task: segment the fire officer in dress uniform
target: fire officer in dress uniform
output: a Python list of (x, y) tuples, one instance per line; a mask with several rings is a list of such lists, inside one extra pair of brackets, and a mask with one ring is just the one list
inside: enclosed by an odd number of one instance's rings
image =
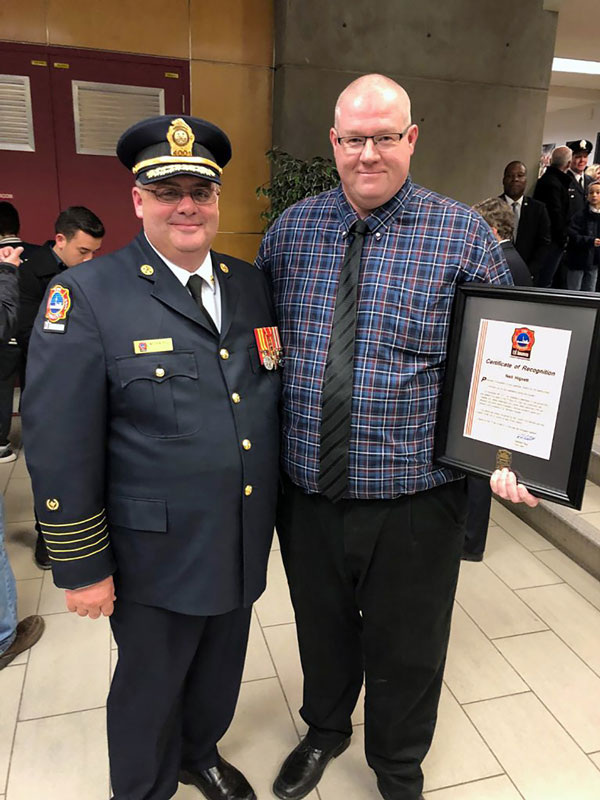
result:
[(83, 616), (109, 615), (120, 654), (108, 701), (108, 737), (114, 800), (166, 800), (174, 795), (179, 781), (197, 786), (209, 800), (250, 800), (256, 796), (242, 774), (218, 755), (217, 743), (230, 724), (239, 692), (252, 604), (263, 591), (274, 520), (278, 474), (278, 405), (281, 352), (265, 275), (251, 265), (209, 249), (217, 231), (221, 174), (232, 153), (227, 135), (211, 123), (192, 117), (161, 116), (145, 120), (125, 131), (117, 146), (117, 156), (134, 174), (133, 204), (144, 230), (125, 248), (61, 274), (48, 290), (31, 337), (26, 391), (23, 403), (23, 431), (36, 508), (49, 553), (56, 585), (66, 589), (67, 607)]

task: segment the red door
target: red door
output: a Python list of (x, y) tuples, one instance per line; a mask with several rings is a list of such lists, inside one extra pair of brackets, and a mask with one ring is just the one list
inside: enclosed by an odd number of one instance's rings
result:
[[(24, 48), (17, 45), (0, 45), (0, 79), (2, 87), (0, 107), (3, 115), (2, 132), (0, 136), (0, 199), (9, 201), (18, 209), (21, 219), (21, 236), (26, 241), (40, 244), (52, 235), (54, 222), (59, 212), (59, 200), (54, 142), (52, 131), (52, 106), (50, 90), (50, 72), (45, 48)], [(29, 143), (21, 146), (33, 149), (14, 149), (15, 141), (29, 138)], [(12, 83), (11, 78), (26, 78), (22, 85), (20, 81)]]
[[(185, 61), (60, 48), (0, 45), (0, 74), (28, 75), (30, 79), (35, 136), (35, 152), (0, 151), (0, 194), (11, 194), (21, 216), (23, 238), (39, 242), (51, 237), (57, 212), (70, 205), (85, 205), (99, 216), (107, 229), (102, 252), (107, 252), (123, 245), (139, 230), (140, 224), (134, 214), (130, 194), (133, 177), (120, 163), (113, 152), (118, 136), (129, 124), (156, 113), (185, 113), (189, 106), (189, 63)], [(19, 167), (27, 171), (18, 195), (5, 179), (8, 174), (12, 187), (21, 173)], [(46, 66), (33, 66), (32, 61), (46, 62)]]

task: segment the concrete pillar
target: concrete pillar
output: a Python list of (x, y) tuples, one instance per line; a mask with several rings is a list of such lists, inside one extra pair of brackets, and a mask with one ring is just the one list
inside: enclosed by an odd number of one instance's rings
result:
[(529, 165), (532, 182), (536, 179), (558, 16), (555, 11), (545, 10), (545, 0), (454, 0), (444, 3), (434, 0), (326, 0), (277, 0), (275, 24), (274, 143), (300, 158), (331, 154), (328, 138), (336, 96), (350, 81), (362, 74), (380, 71), (401, 83), (412, 97), (413, 121), (419, 124), (420, 136), (411, 171), (414, 181), (470, 204), (500, 191), (503, 166), (516, 158)]

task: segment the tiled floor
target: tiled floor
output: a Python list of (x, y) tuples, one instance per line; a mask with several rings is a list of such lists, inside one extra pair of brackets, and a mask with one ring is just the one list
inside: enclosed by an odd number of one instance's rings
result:
[[(462, 565), (438, 725), (433, 747), (425, 763), (427, 800), (594, 800), (600, 799), (600, 584), (500, 505), (494, 505), (485, 562)], [(0, 800), (106, 800), (110, 796), (105, 735), (104, 702), (116, 657), (107, 620), (81, 619), (64, 611), (62, 594), (32, 562), (33, 529), (31, 492), (22, 455), (16, 463), (0, 466), (0, 489), (5, 489), (8, 552), (18, 581), (20, 617), (37, 611), (45, 616), (47, 629), (40, 643), (0, 673)], [(279, 764), (304, 731), (297, 709), (301, 699), (301, 676), (293, 615), (277, 543), (271, 553), (268, 590), (255, 606), (248, 657), (236, 717), (220, 748), (225, 756), (245, 771), (261, 800), (272, 797), (270, 785)], [(379, 796), (363, 755), (363, 713), (359, 703), (354, 716), (355, 733), (350, 749), (331, 765), (310, 800), (376, 800)], [(583, 512), (592, 516), (600, 511), (600, 490), (592, 489)], [(181, 786), (176, 800), (200, 800), (196, 789)]]

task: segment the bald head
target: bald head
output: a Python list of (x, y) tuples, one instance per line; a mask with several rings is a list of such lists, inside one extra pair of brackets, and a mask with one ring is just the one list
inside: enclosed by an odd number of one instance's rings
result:
[(572, 156), (572, 151), (569, 147), (561, 146), (556, 148), (552, 151), (550, 165), (556, 167), (564, 171), (566, 171), (570, 163)]
[(418, 135), (418, 126), (410, 123), (410, 100), (405, 90), (394, 81), (382, 75), (372, 74), (353, 81), (339, 96), (335, 109), (334, 126), (330, 131), (330, 139), (343, 190), (348, 201), (363, 219), (373, 210), (387, 203), (403, 187), (408, 175), (410, 162)]
[(369, 74), (356, 79), (345, 88), (339, 96), (335, 107), (334, 124), (337, 129), (345, 113), (350, 111), (367, 112), (374, 106), (382, 105), (395, 107), (401, 115), (403, 120), (403, 128), (410, 124), (411, 118), (411, 106), (410, 99), (406, 91), (397, 83), (384, 75), (376, 74)]

